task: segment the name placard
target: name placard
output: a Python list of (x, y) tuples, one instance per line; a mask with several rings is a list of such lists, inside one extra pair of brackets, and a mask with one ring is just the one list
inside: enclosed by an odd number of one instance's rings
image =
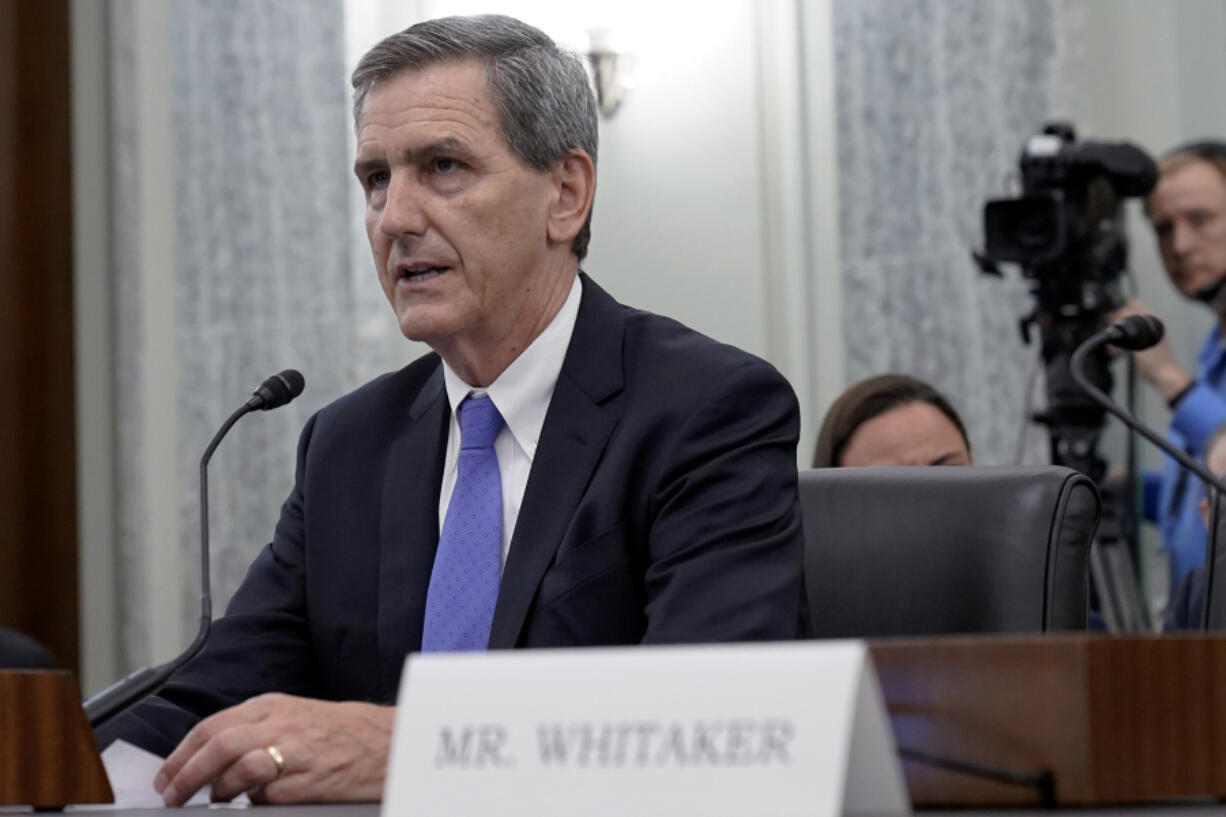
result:
[(863, 642), (799, 642), (780, 644), (515, 651), (410, 656), (403, 677), (383, 808), (384, 817), (471, 817), (475, 814), (533, 817), (791, 817), (853, 813), (907, 814), (905, 789), (875, 673)]

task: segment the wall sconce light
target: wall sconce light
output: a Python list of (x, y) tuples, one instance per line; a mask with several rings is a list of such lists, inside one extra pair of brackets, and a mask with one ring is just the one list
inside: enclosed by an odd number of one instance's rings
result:
[(617, 52), (610, 44), (610, 29), (598, 28), (589, 30), (589, 50), (585, 56), (590, 78), (595, 91), (599, 113), (606, 118), (611, 118), (621, 104), (632, 84), (630, 74), (633, 64), (633, 59), (630, 55)]

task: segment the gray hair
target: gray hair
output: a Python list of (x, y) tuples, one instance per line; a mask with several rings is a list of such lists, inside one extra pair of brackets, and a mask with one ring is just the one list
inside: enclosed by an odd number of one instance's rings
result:
[[(542, 31), (513, 18), (500, 15), (485, 15), (470, 17), (448, 17), (422, 22), (382, 40), (363, 56), (353, 74), (355, 128), (359, 123), (365, 98), (375, 83), (405, 71), (416, 71), (446, 61), (476, 58), (483, 60), (491, 95), (500, 115), (500, 132), (512, 152), (529, 167), (544, 171), (576, 149), (584, 150), (596, 163), (598, 139), (596, 103), (585, 70), (578, 56), (561, 49)], [(570, 248), (581, 261), (585, 257), (590, 239), (591, 212)]]

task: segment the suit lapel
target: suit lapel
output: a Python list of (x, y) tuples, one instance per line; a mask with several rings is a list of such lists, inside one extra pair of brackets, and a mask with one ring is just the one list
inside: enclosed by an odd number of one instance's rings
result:
[(489, 640), (490, 648), (514, 648), (541, 580), (558, 548), (618, 419), (618, 411), (604, 403), (623, 388), (622, 351), (624, 325), (623, 308), (582, 273), (583, 295), (572, 338), (545, 419), (504, 570)]
[(438, 502), (450, 414), (440, 365), (427, 380), (409, 409), (409, 421), (403, 433), (393, 441), (389, 449), (382, 493), (378, 617), (378, 632), (381, 682), (386, 700), (394, 699), (405, 655), (419, 648), (427, 589), (438, 537)]

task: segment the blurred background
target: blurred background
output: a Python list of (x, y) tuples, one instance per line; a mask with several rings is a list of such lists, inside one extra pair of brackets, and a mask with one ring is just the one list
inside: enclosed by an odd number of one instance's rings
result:
[[(798, 463), (806, 467), (823, 410), (846, 385), (874, 373), (897, 370), (928, 380), (949, 396), (966, 420), (979, 464), (1047, 461), (1046, 433), (1026, 419), (1043, 401), (1035, 348), (1022, 345), (1016, 323), (1034, 305), (1021, 276), (985, 277), (975, 266), (985, 200), (1019, 193), (1017, 159), (1024, 142), (1052, 119), (1068, 120), (1085, 138), (1133, 141), (1156, 154), (1189, 137), (1226, 136), (1226, 107), (1217, 84), (1226, 73), (1226, 0), (630, 0), (485, 2), (380, 0), (0, 0), (0, 553), (0, 622), (39, 637), (91, 693), (140, 664), (168, 659), (191, 637), (197, 614), (197, 460), (213, 431), (265, 376), (291, 365), (306, 374), (307, 391), (294, 405), (238, 425), (211, 465), (213, 569), (218, 611), (271, 531), (292, 481), (296, 436), (309, 414), (377, 373), (400, 367), (424, 351), (401, 338), (376, 282), (361, 224), (361, 196), (351, 172), (353, 128), (347, 73), (380, 37), (434, 15), (498, 11), (532, 22), (579, 53), (603, 54), (605, 97), (589, 274), (625, 303), (665, 314), (770, 360), (790, 379), (801, 401), (804, 423)], [(1127, 216), (1135, 291), (1166, 321), (1177, 356), (1191, 367), (1212, 316), (1177, 297), (1161, 268), (1150, 231), (1133, 200)], [(1144, 389), (1139, 413), (1164, 428), (1168, 410)], [(1165, 582), (1157, 555), (1146, 577), (1160, 606)], [(1106, 448), (1120, 452), (1123, 437), (1113, 431)]]

